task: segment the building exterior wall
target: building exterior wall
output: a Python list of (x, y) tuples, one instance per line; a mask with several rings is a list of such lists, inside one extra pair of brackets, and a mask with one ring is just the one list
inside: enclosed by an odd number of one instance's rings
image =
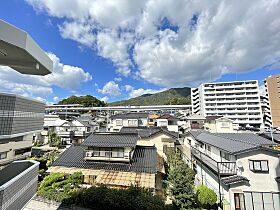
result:
[(142, 139), (137, 141), (137, 145), (144, 146), (155, 146), (157, 148), (157, 152), (161, 157), (166, 158), (165, 151), (164, 152), (164, 147), (174, 147), (174, 139), (164, 134), (160, 134), (146, 139)]
[[(253, 193), (266, 193), (267, 196), (274, 196), (276, 201), (273, 202), (275, 206), (280, 206), (280, 200), (277, 204), (277, 195), (280, 198), (280, 183), (275, 180), (275, 178), (280, 176), (280, 158), (278, 154), (271, 151), (264, 150), (255, 150), (237, 155), (229, 155), (230, 159), (226, 160), (220, 156), (222, 151), (218, 148), (211, 146), (211, 153), (208, 153), (208, 156), (218, 162), (222, 161), (223, 162), (229, 161), (238, 163), (237, 175), (246, 177), (249, 181), (248, 183), (244, 182), (229, 185), (229, 186), (224, 185), (217, 174), (210, 170), (206, 167), (209, 163), (205, 162), (204, 164), (199, 161), (194, 161), (196, 172), (196, 186), (203, 184), (209, 187), (215, 191), (218, 197), (219, 195), (219, 183), (220, 185), (220, 191), (222, 196), (226, 201), (230, 203), (229, 208), (232, 210), (236, 210), (235, 208), (234, 193), (248, 194)], [(269, 172), (255, 172), (250, 170), (249, 164), (249, 160), (267, 160), (268, 164)], [(191, 145), (195, 147), (205, 154), (207, 154), (206, 146), (205, 145), (201, 147), (195, 139), (191, 136), (187, 136), (184, 141), (185, 147), (190, 147), (189, 140), (191, 140)], [(246, 210), (250, 209), (248, 202), (245, 201)], [(274, 210), (279, 209), (275, 207), (273, 208), (265, 208), (260, 210), (270, 209)], [(187, 157), (187, 159), (191, 159), (190, 153)], [(191, 163), (187, 161), (188, 165)]]
[(206, 130), (212, 133), (234, 133), (233, 124), (231, 120), (221, 119), (217, 119), (209, 122), (205, 122), (204, 126)]
[(241, 125), (249, 125), (259, 127), (263, 124), (262, 119), (262, 113), (260, 99), (259, 89), (257, 80), (249, 80), (247, 81), (224, 82), (218, 83), (205, 83), (199, 86), (198, 88), (192, 89), (192, 106), (193, 114), (200, 114), (205, 117), (207, 116), (220, 115), (228, 118)]
[[(33, 134), (29, 134), (24, 136), (12, 138), (13, 139), (7, 139), (5, 142), (4, 140), (0, 141), (0, 153), (4, 153), (6, 154), (6, 158), (4, 158), (0, 159), (0, 166), (8, 163), (14, 161), (12, 160), (20, 159), (24, 159), (27, 157), (31, 156), (31, 151)], [(16, 154), (16, 150), (17, 151), (21, 149), (26, 149), (30, 148), (30, 151), (19, 154)]]
[(280, 127), (280, 111), (279, 107), (280, 101), (280, 75), (275, 75), (277, 76), (272, 76), (267, 78), (265, 81), (266, 92), (269, 100), (270, 111), (272, 123), (272, 127)]
[(3, 139), (10, 138), (23, 135), (32, 132), (38, 131), (42, 129), (43, 125), (43, 121), (45, 108), (45, 104), (38, 101), (33, 100), (25, 98), (20, 96), (9, 94), (0, 93), (0, 140)]
[[(17, 162), (17, 167), (13, 169), (12, 168), (13, 172), (9, 171), (10, 169), (0, 173), (0, 177), (5, 175), (6, 171), (8, 174), (12, 173), (16, 173), (17, 170), (21, 171), (23, 166), (25, 169), (19, 174), (7, 182), (0, 186), (0, 210), (9, 210), (22, 209), (26, 204), (35, 194), (37, 190), (38, 173), (39, 169), (39, 163), (37, 162), (31, 164), (30, 161), (24, 161), (22, 162)], [(31, 165), (26, 168), (25, 164), (30, 164)]]
[[(142, 118), (138, 119), (111, 119), (110, 122), (109, 127), (108, 125), (109, 131), (114, 132), (118, 132), (120, 131), (122, 127), (137, 127), (142, 126), (146, 127), (150, 124), (148, 124), (148, 119), (146, 118)], [(137, 123), (133, 124), (131, 124), (128, 122), (132, 120), (135, 120), (135, 123), (137, 120)], [(121, 122), (120, 124), (118, 123)]]

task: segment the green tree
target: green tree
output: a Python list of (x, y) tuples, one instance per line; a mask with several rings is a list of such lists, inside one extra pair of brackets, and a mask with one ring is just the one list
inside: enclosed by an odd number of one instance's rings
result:
[(194, 173), (183, 160), (182, 160), (179, 152), (173, 152), (169, 154), (168, 155), (169, 170), (168, 175), (169, 190), (176, 206), (183, 210), (183, 209), (187, 209), (193, 206), (194, 200)]
[(61, 144), (61, 138), (54, 132), (52, 132), (49, 136), (50, 141), (49, 144), (51, 147), (59, 147)]
[(215, 192), (211, 189), (210, 189), (204, 185), (202, 185), (198, 187), (196, 191), (196, 198), (198, 202), (200, 205), (201, 206), (208, 209), (211, 209), (211, 205), (212, 207), (217, 201), (217, 196)]
[(89, 95), (85, 95), (87, 96), (71, 96), (58, 102), (58, 104), (80, 104), (86, 107), (92, 107), (90, 106), (99, 107), (103, 107), (107, 105), (104, 101), (101, 101), (96, 98), (96, 97)]

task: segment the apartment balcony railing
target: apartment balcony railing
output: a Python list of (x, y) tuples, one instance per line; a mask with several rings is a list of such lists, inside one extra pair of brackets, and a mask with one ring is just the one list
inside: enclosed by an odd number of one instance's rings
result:
[(228, 161), (224, 162), (219, 162), (213, 159), (207, 155), (203, 153), (197, 149), (193, 147), (191, 147), (191, 153), (194, 157), (213, 170), (218, 174), (223, 175), (235, 175), (237, 172), (236, 164), (237, 163)]
[(130, 152), (105, 151), (86, 150), (85, 150), (84, 153), (84, 159), (87, 160), (99, 161), (118, 162), (129, 162), (130, 158)]

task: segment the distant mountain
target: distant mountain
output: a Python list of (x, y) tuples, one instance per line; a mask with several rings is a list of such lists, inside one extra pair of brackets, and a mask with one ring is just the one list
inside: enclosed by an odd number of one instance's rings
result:
[(105, 102), (101, 101), (95, 97), (90, 95), (85, 95), (87, 96), (71, 96), (58, 102), (58, 104), (80, 104), (86, 107), (90, 107), (92, 106), (99, 107), (103, 107), (107, 105)]
[(131, 99), (114, 102), (109, 104), (111, 106), (125, 106), (152, 105), (167, 105), (169, 104), (174, 105), (179, 104), (177, 105), (186, 104), (191, 104), (190, 93), (191, 95), (191, 90), (188, 86), (183, 88), (173, 88), (160, 92), (153, 94), (145, 94), (138, 97), (132, 98)]

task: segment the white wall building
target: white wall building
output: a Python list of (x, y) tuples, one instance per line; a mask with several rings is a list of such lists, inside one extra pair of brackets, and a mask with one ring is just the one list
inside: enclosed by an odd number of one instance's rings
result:
[(259, 128), (263, 124), (260, 97), (258, 84), (258, 80), (249, 80), (247, 81), (221, 82), (217, 83), (206, 83), (202, 84), (197, 88), (192, 88), (191, 94), (192, 104), (192, 110), (193, 114), (200, 114), (205, 117), (208, 116), (221, 115), (230, 119), (241, 126), (253, 126)]
[(196, 173), (196, 177), (195, 181), (197, 186), (203, 184), (212, 189), (216, 192), (217, 196), (223, 200), (224, 209), (237, 210), (249, 210), (253, 209), (264, 210), (276, 210), (280, 209), (280, 164), (279, 157), (280, 151), (273, 149), (267, 145), (272, 145), (271, 141), (256, 135), (247, 133), (226, 133), (214, 134), (203, 131), (190, 131), (184, 140), (184, 146), (190, 149), (191, 153), (184, 153), (184, 160), (193, 168)]
[(127, 113), (114, 115), (110, 117), (110, 121), (108, 125), (108, 131), (113, 132), (118, 132), (124, 127), (148, 127), (149, 125), (149, 113), (136, 113), (132, 112), (134, 113)]

